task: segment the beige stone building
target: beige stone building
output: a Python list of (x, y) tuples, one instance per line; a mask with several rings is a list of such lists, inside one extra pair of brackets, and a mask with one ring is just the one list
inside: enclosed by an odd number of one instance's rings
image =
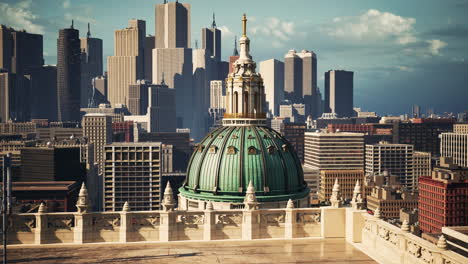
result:
[(415, 189), (417, 189), (419, 177), (423, 177), (430, 176), (432, 168), (431, 163), (431, 153), (429, 152), (425, 152), (415, 151), (413, 154), (413, 176)]
[[(332, 194), (332, 190), (336, 179), (338, 179), (338, 183), (340, 186), (341, 195), (343, 200), (351, 199), (353, 195), (353, 191), (357, 181), (358, 181), (362, 187), (365, 179), (363, 170), (320, 170), (320, 177), (319, 200), (322, 201), (329, 201)], [(365, 197), (365, 194), (362, 196)]]
[(334, 133), (312, 132), (306, 132), (305, 135), (304, 153), (305, 157), (305, 166), (322, 170), (364, 170), (364, 134), (360, 133), (350, 133), (340, 132)]
[(279, 111), (280, 104), (284, 99), (284, 68), (285, 70), (284, 62), (274, 59), (268, 59), (270, 60), (261, 61), (259, 64), (259, 71), (264, 81), (266, 102), (269, 111), (272, 115), (277, 116), (280, 114)]
[(113, 107), (117, 104), (123, 104), (127, 105), (129, 84), (134, 84), (137, 79), (142, 79), (144, 76), (144, 50), (146, 30), (146, 22), (142, 20), (133, 19), (129, 20), (128, 27), (124, 29), (116, 30), (114, 34), (114, 56), (109, 56), (107, 64), (108, 70), (108, 100)]
[(83, 137), (86, 137), (90, 143), (94, 144), (95, 161), (99, 167), (99, 172), (102, 173), (103, 169), (103, 154), (104, 146), (112, 142), (112, 117), (104, 114), (86, 114), (82, 119)]
[(403, 190), (398, 178), (396, 175), (390, 175), (386, 172), (380, 174), (368, 175), (366, 181), (366, 187), (370, 188), (370, 193), (366, 195), (367, 204), (367, 208), (374, 211), (378, 208), (380, 209), (381, 216), (385, 218), (400, 218), (400, 209), (405, 208), (412, 210), (418, 208), (418, 198), (416, 194)]
[(459, 126), (453, 131), (458, 131), (453, 133), (443, 133), (440, 135), (441, 139), (441, 145), (440, 143), (441, 153), (441, 157), (451, 157), (454, 163), (460, 166), (464, 167), (468, 167), (468, 133), (464, 133), (464, 126)]
[(468, 134), (468, 124), (454, 124), (453, 127), (453, 133), (462, 134)]

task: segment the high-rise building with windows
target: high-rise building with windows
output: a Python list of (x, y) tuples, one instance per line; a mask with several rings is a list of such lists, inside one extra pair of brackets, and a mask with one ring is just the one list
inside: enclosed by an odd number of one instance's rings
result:
[(85, 38), (80, 38), (81, 58), (81, 86), (80, 103), (80, 107), (88, 107), (89, 103), (92, 96), (93, 82), (93, 78), (103, 75), (103, 44), (102, 39), (96, 38), (92, 38), (89, 23), (88, 24), (88, 30)]
[(364, 170), (364, 134), (360, 133), (354, 133), (338, 132), (334, 133), (312, 132), (305, 132), (304, 154), (305, 158), (305, 166), (322, 170)]
[(153, 70), (152, 79), (153, 83), (160, 83), (165, 82), (169, 88), (175, 89), (177, 127), (182, 128), (192, 128), (194, 125), (194, 118), (193, 114), (194, 105), (193, 101), (194, 97), (192, 82), (193, 67), (192, 62), (192, 51), (190, 43), (190, 4), (175, 2), (165, 3), (156, 5), (156, 46), (153, 50)]
[(119, 104), (128, 105), (128, 95), (129, 85), (135, 84), (136, 80), (143, 79), (144, 75), (145, 42), (146, 30), (146, 23), (144, 20), (130, 19), (127, 28), (116, 30), (114, 34), (114, 56), (108, 56), (108, 99), (112, 106)]
[(440, 161), (440, 165), (433, 170), (431, 177), (421, 177), (419, 180), (419, 220), (421, 231), (428, 233), (440, 233), (442, 227), (453, 226), (464, 226), (468, 225), (468, 169), (454, 164), (451, 158), (442, 157)]
[(386, 142), (379, 142), (381, 143), (370, 145), (366, 145), (366, 174), (381, 174), (385, 171), (396, 176), (400, 179), (401, 184), (409, 190), (413, 190), (417, 189), (417, 182), (414, 177), (413, 162), (413, 146), (408, 144), (393, 144)]
[(413, 154), (413, 176), (414, 180), (416, 183), (415, 189), (416, 189), (418, 188), (417, 184), (420, 177), (428, 177), (431, 175), (432, 169), (432, 164), (431, 166), (432, 158), (431, 153), (427, 152), (414, 151)]
[(268, 112), (274, 116), (280, 116), (280, 104), (284, 99), (284, 73), (285, 67), (283, 62), (275, 59), (270, 59), (259, 63), (260, 70), (259, 71), (263, 78), (265, 87), (266, 105), (267, 103)]
[(324, 110), (325, 112), (334, 113), (341, 117), (351, 117), (354, 115), (353, 106), (353, 77), (354, 73), (350, 71), (338, 70), (330, 70), (325, 73), (325, 101)]
[(221, 60), (221, 30), (219, 30), (216, 26), (215, 18), (213, 13), (213, 20), (212, 24), (210, 28), (202, 28), (202, 49), (206, 49), (215, 61), (217, 62)]
[(94, 150), (95, 156), (95, 160), (99, 167), (99, 172), (103, 172), (103, 158), (104, 146), (112, 142), (112, 117), (109, 115), (96, 113), (94, 114), (86, 114), (82, 119), (83, 137), (86, 137), (90, 143), (94, 144), (95, 149)]
[(104, 163), (104, 202), (103, 206), (105, 211), (121, 211), (125, 202), (129, 203), (130, 208), (135, 211), (156, 210), (160, 210), (160, 184), (165, 156), (163, 154), (164, 150), (168, 147), (159, 142), (145, 142), (141, 143), (115, 143), (105, 146), (104, 151), (105, 156)]
[(440, 146), (441, 152), (441, 156), (448, 157), (452, 158), (453, 162), (459, 166), (468, 167), (468, 133), (465, 132), (466, 126), (460, 125), (454, 125), (454, 133), (442, 133), (440, 136), (441, 142)]
[[(341, 198), (346, 199), (351, 199), (353, 196), (353, 192), (357, 181), (362, 187), (364, 184), (364, 170), (320, 170), (320, 181), (319, 188), (318, 197), (320, 201), (329, 201), (332, 194), (333, 187), (337, 179), (340, 187)], [(364, 191), (363, 197), (365, 197), (365, 193)]]
[(80, 46), (79, 31), (73, 28), (73, 21), (70, 28), (62, 29), (59, 32), (59, 37), (57, 40), (57, 90), (58, 112), (58, 121), (80, 121), (80, 101), (81, 91), (80, 87), (81, 81), (81, 53)]

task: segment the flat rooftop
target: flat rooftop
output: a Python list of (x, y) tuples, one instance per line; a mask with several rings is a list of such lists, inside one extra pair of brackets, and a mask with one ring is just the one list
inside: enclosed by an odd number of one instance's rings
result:
[(293, 240), (266, 240), (244, 241), (176, 242), (150, 243), (102, 244), (68, 245), (12, 246), (8, 248), (8, 258), (11, 263), (113, 263), (175, 263), (179, 264), (212, 263), (326, 263), (357, 263), (362, 264), (377, 263), (365, 254), (343, 239), (295, 239)]

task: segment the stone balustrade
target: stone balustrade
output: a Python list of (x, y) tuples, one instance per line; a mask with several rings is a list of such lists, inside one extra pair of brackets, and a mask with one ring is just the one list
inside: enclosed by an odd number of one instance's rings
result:
[(369, 255), (376, 260), (382, 263), (435, 264), (461, 264), (468, 263), (468, 259), (452, 251), (446, 249), (445, 239), (441, 237), (437, 246), (413, 234), (409, 233), (408, 229), (404, 227), (400, 228), (374, 216), (367, 214), (363, 214), (364, 218), (364, 227), (362, 230), (362, 241), (358, 247), (365, 251)]
[[(9, 221), (8, 244), (45, 244), (68, 243), (125, 242), (154, 241), (215, 240), (240, 239), (244, 240), (278, 238), (326, 237), (329, 231), (322, 229), (322, 212), (327, 208), (285, 208), (287, 209), (233, 210), (167, 211), (140, 211), (100, 212), (50, 213), (43, 212), (12, 215)], [(339, 208), (343, 215), (345, 214), (345, 208)]]

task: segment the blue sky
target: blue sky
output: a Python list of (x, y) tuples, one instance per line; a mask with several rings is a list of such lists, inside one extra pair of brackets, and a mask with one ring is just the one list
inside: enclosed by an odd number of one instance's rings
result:
[[(468, 109), (468, 0), (398, 0), (386, 1), (364, 0), (303, 0), (299, 1), (261, 0), (255, 1), (187, 0), (191, 5), (192, 41), (201, 38), (201, 28), (211, 25), (212, 12), (216, 12), (216, 24), (223, 30), (223, 58), (232, 53), (234, 36), (241, 31), (241, 14), (246, 12), (249, 20), (248, 29), (254, 58), (257, 62), (271, 58), (281, 59), (289, 49), (307, 49), (318, 53), (318, 84), (323, 90), (323, 73), (330, 69), (344, 69), (355, 71), (355, 106), (382, 114), (397, 114), (409, 112), (412, 104), (419, 104), (425, 109), (432, 107), (438, 112), (460, 112)], [(0, 0), (0, 23), (33, 32), (44, 34), (44, 48), (46, 63), (56, 64), (56, 40), (59, 28), (68, 27), (73, 18), (81, 36), (86, 35), (86, 23), (91, 23), (92, 36), (104, 39), (104, 57), (113, 55), (113, 30), (126, 27), (128, 19), (137, 18), (147, 20), (147, 34), (154, 34), (154, 5), (164, 1), (122, 0), (22, 0), (18, 1)]]

